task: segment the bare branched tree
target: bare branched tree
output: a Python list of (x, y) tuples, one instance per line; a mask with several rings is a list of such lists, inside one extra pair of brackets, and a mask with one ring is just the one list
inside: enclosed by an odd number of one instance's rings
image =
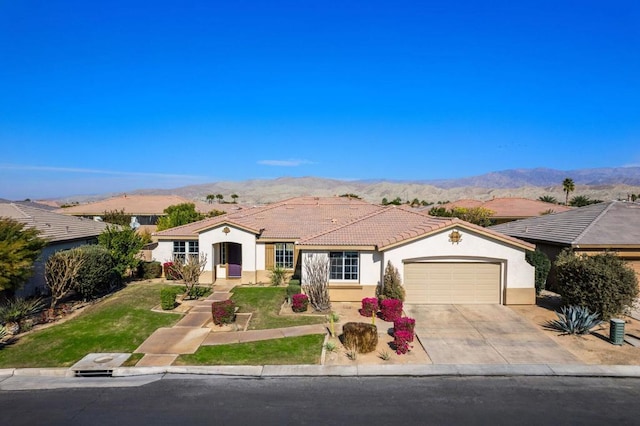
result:
[(50, 309), (54, 309), (59, 300), (63, 298), (73, 287), (76, 281), (79, 272), (84, 263), (85, 259), (79, 250), (69, 250), (67, 251), (60, 251), (55, 253), (49, 257), (45, 265), (45, 278), (47, 286), (51, 292), (51, 302)]
[(329, 297), (328, 285), (330, 265), (328, 258), (316, 255), (308, 255), (304, 264), (305, 271), (304, 280), (302, 287), (309, 298), (310, 304), (318, 311), (326, 311), (330, 309), (331, 305)]
[(175, 258), (171, 267), (171, 271), (178, 280), (182, 280), (185, 285), (185, 293), (182, 298), (190, 297), (195, 286), (199, 283), (199, 279), (205, 268), (207, 260), (207, 256), (205, 253), (201, 253), (199, 257), (194, 255), (190, 255), (186, 257), (186, 261), (179, 257)]

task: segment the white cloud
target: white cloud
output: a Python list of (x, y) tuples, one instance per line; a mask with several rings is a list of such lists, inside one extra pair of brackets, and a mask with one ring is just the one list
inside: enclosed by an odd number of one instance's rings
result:
[(66, 167), (38, 166), (27, 165), (0, 164), (0, 170), (31, 171), (43, 171), (65, 173), (73, 173), (96, 174), (109, 175), (147, 177), (166, 178), (178, 178), (203, 179), (207, 177), (202, 176), (156, 173), (120, 171), (112, 170), (89, 169)]
[(256, 163), (263, 165), (271, 166), (286, 167), (296, 167), (305, 164), (312, 164), (312, 162), (307, 160), (295, 159), (290, 159), (286, 160), (260, 160)]

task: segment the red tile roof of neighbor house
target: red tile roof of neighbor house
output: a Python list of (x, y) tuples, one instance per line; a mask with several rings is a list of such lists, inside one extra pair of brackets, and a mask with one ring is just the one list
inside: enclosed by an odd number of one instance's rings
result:
[(107, 212), (124, 210), (125, 214), (144, 216), (160, 216), (164, 215), (164, 210), (170, 206), (185, 203), (194, 203), (198, 212), (202, 213), (206, 213), (216, 210), (228, 212), (237, 209), (239, 205), (233, 204), (207, 203), (199, 201), (190, 200), (176, 195), (123, 195), (95, 202), (73, 206), (56, 210), (56, 212), (69, 215), (82, 216), (99, 216)]
[(448, 209), (459, 207), (469, 208), (480, 207), (493, 211), (492, 218), (523, 218), (539, 216), (550, 211), (556, 213), (572, 210), (566, 206), (523, 198), (506, 197), (504, 198), (495, 198), (484, 202), (476, 200), (472, 200), (466, 199), (440, 205)]
[(234, 225), (260, 235), (260, 240), (285, 240), (296, 241), (300, 244), (310, 246), (329, 245), (387, 247), (457, 225), (523, 247), (530, 248), (528, 243), (454, 218), (440, 218), (403, 206), (391, 206), (385, 207), (358, 200), (339, 197), (328, 198), (310, 197), (301, 197), (287, 200), (264, 207), (259, 207), (212, 218), (159, 232), (153, 235), (161, 239), (184, 238), (192, 238), (201, 232), (223, 224)]

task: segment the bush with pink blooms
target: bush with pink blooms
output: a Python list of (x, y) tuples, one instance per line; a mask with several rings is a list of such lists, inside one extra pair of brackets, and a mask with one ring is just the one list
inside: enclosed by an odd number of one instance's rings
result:
[(379, 309), (378, 300), (377, 298), (362, 298), (362, 307), (359, 312), (362, 316), (370, 318), (377, 313)]
[(413, 333), (406, 331), (394, 331), (394, 345), (396, 349), (396, 353), (399, 355), (402, 354), (406, 354), (412, 347), (409, 343), (413, 341)]
[(415, 319), (407, 317), (401, 317), (394, 321), (394, 333), (401, 331), (405, 331), (410, 332), (412, 336), (410, 341), (414, 341), (413, 340), (415, 325)]
[(384, 299), (381, 303), (380, 308), (381, 314), (381, 318), (385, 321), (392, 322), (401, 317), (402, 316), (403, 302), (397, 299)]
[(309, 303), (309, 299), (307, 295), (300, 293), (292, 295), (292, 311), (298, 313), (307, 311)]
[(213, 320), (214, 324), (220, 326), (226, 324), (230, 324), (234, 322), (235, 318), (235, 303), (231, 300), (226, 300), (224, 301), (216, 301), (212, 303), (212, 312)]

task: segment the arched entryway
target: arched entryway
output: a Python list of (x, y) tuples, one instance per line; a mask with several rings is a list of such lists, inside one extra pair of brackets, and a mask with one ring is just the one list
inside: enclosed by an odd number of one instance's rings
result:
[(223, 278), (225, 279), (242, 278), (242, 245), (238, 243), (228, 242), (214, 244), (215, 275), (214, 279)]

